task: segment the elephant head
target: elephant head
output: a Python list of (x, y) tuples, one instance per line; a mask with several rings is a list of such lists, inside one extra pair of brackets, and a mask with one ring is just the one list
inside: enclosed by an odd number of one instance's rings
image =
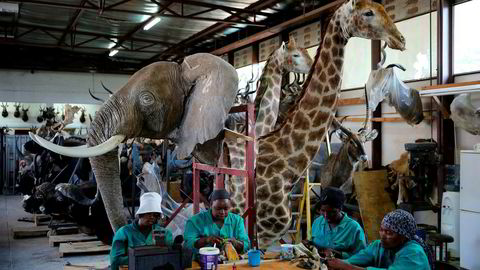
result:
[[(193, 152), (202, 162), (215, 163), (220, 153), (215, 155), (202, 153), (202, 149), (221, 149), (220, 147), (212, 148), (204, 147), (209, 144), (220, 145), (223, 139), (222, 132), (227, 115), (234, 101), (238, 84), (238, 78), (235, 68), (220, 58), (203, 52), (186, 57), (182, 64), (171, 62), (156, 62), (145, 67), (133, 74), (126, 84), (109, 98), (98, 112), (90, 126), (86, 146), (66, 148), (55, 145), (33, 134), (29, 135), (41, 145), (63, 155), (78, 157), (89, 157), (105, 206), (112, 228), (117, 229), (126, 224), (120, 185), (118, 155), (116, 149), (117, 145), (129, 138), (142, 137), (154, 139), (169, 139), (177, 144), (177, 157), (182, 158)], [(204, 160), (207, 156), (211, 160)]]

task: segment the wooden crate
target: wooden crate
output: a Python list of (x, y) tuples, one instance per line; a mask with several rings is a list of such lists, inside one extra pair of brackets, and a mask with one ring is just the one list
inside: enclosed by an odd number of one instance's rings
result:
[(176, 181), (172, 182), (168, 182), (169, 188), (169, 195), (178, 203), (182, 203), (183, 200), (180, 194), (181, 182), (179, 181)]
[(109, 253), (111, 246), (103, 244), (101, 241), (91, 241), (89, 242), (67, 243), (60, 243), (59, 252), (61, 257), (72, 255), (76, 255), (97, 254), (104, 254)]
[(34, 214), (34, 222), (36, 226), (41, 226), (46, 225), (45, 222), (49, 222), (51, 219), (52, 218), (48, 215), (42, 214)]
[(368, 171), (356, 172), (354, 175), (354, 183), (361, 215), (365, 232), (370, 243), (375, 240), (379, 239), (379, 231), (381, 222), (386, 213), (394, 210), (395, 206), (385, 189), (388, 184), (386, 170), (379, 170), (375, 171)]
[(12, 229), (14, 239), (24, 238), (35, 237), (47, 236), (47, 234), (49, 230), (48, 226), (38, 226), (34, 227), (16, 227)]
[(91, 236), (81, 233), (83, 234), (79, 234), (59, 235), (53, 235), (49, 237), (49, 242), (50, 246), (57, 246), (61, 243), (76, 242), (81, 242), (92, 241), (97, 240), (97, 236)]

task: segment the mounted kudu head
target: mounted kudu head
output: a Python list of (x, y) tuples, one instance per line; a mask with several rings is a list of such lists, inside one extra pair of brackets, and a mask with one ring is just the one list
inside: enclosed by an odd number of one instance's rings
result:
[(29, 121), (28, 120), (28, 111), (30, 107), (30, 106), (25, 109), (22, 105), (22, 120), (25, 122)]
[(1, 105), (3, 109), (2, 112), (2, 117), (6, 118), (7, 116), (8, 118), (8, 113), (7, 109), (8, 105), (7, 103), (2, 103), (2, 105)]
[(15, 118), (19, 118), (21, 114), (20, 112), (20, 108), (21, 104), (19, 103), (17, 104), (16, 102), (14, 105), (15, 109), (14, 116)]

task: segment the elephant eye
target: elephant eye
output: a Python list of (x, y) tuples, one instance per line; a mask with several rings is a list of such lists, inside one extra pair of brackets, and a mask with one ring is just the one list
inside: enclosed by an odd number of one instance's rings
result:
[(140, 100), (141, 104), (145, 106), (152, 105), (154, 103), (154, 99), (153, 95), (149, 92), (145, 92), (140, 95)]
[(374, 14), (372, 10), (368, 10), (368, 11), (364, 13), (364, 16), (370, 17), (375, 15)]

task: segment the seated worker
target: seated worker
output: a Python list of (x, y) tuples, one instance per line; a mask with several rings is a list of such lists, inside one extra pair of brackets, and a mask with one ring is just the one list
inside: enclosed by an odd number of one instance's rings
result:
[(244, 227), (244, 219), (240, 216), (234, 213), (230, 213), (231, 205), (229, 193), (224, 189), (220, 189), (212, 191), (211, 198), (211, 209), (197, 214), (192, 217), (186, 222), (184, 234), (185, 242), (185, 247), (191, 250), (195, 259), (197, 259), (199, 249), (207, 246), (212, 247), (215, 243), (218, 248), (222, 245), (224, 240), (231, 242), (233, 246), (239, 254), (246, 252), (249, 249), (250, 241)]
[(328, 269), (341, 269), (346, 270), (355, 269), (374, 269), (378, 269), (401, 270), (405, 269), (426, 270), (433, 269), (433, 258), (428, 247), (425, 244), (422, 239), (415, 235), (416, 231), (416, 223), (413, 216), (409, 213), (403, 210), (397, 209), (387, 214), (382, 221), (380, 231), (380, 240), (376, 240), (365, 249), (343, 261), (337, 259), (327, 260)]
[[(169, 230), (162, 227), (157, 223), (160, 218), (162, 213), (161, 206), (162, 198), (157, 192), (147, 192), (142, 195), (140, 199), (140, 206), (136, 213), (136, 219), (130, 224), (124, 226), (117, 230), (114, 236), (109, 257), (110, 257), (111, 270), (117, 270), (120, 265), (128, 265), (128, 248), (150, 245), (155, 245), (154, 239), (152, 239), (152, 232), (155, 231), (165, 235), (164, 242), (163, 244), (169, 247), (173, 245), (172, 233)], [(163, 243), (157, 243), (157, 245), (161, 244)]]
[(332, 187), (327, 187), (323, 189), (320, 198), (320, 212), (322, 215), (315, 220), (312, 226), (312, 239), (313, 243), (317, 248), (319, 253), (329, 257), (333, 255), (336, 257), (345, 259), (348, 258), (366, 247), (366, 242), (364, 232), (360, 225), (354, 220), (348, 217), (346, 213), (342, 212), (342, 208), (345, 200), (345, 195), (342, 190)]

